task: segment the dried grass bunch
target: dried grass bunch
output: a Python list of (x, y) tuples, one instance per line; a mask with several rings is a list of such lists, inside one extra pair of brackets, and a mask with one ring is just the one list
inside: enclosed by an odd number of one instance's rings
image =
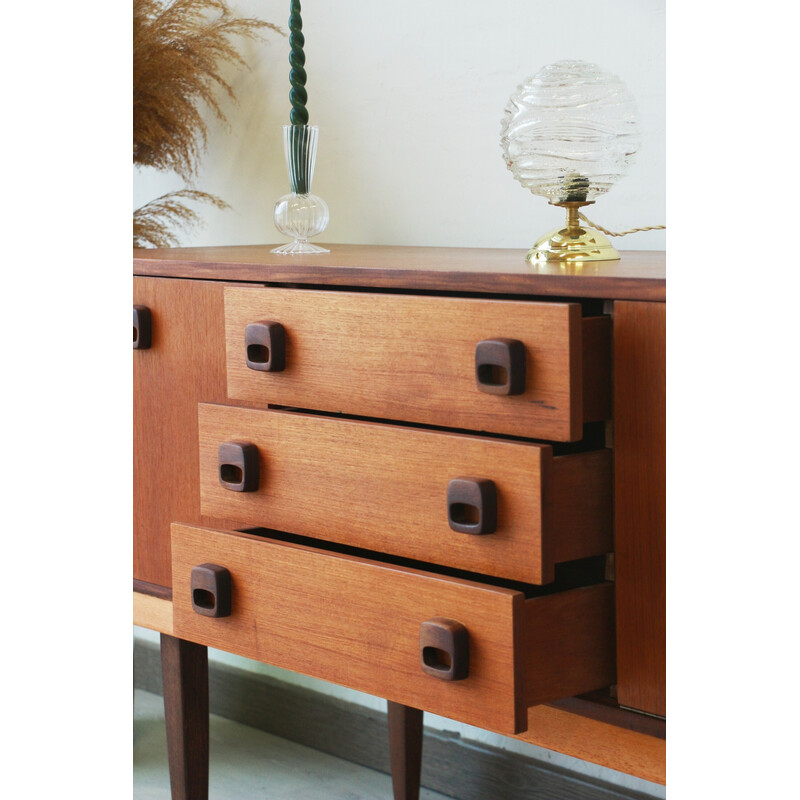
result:
[[(257, 19), (235, 17), (223, 0), (133, 0), (133, 161), (135, 165), (173, 171), (190, 185), (197, 174), (201, 155), (206, 149), (207, 127), (200, 111), (204, 104), (221, 122), (227, 122), (217, 97), (220, 91), (235, 101), (233, 89), (220, 73), (225, 63), (247, 66), (237, 47), (242, 38), (261, 39), (264, 28), (283, 33), (277, 26)], [(134, 211), (134, 247), (167, 247), (178, 243), (171, 225), (187, 228), (197, 223), (198, 215), (184, 204), (185, 200), (210, 202), (220, 209), (229, 207), (223, 200), (193, 188), (169, 193)]]

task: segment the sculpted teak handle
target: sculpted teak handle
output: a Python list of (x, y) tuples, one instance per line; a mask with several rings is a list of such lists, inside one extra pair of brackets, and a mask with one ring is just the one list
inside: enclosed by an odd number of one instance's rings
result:
[(454, 620), (443, 618), (434, 618), (422, 623), (420, 630), (420, 646), (421, 668), (425, 673), (442, 680), (449, 681), (463, 680), (469, 676), (469, 633), (464, 625)]
[(520, 340), (502, 338), (481, 341), (476, 345), (475, 356), (476, 384), (479, 390), (487, 393), (499, 395), (514, 395), (524, 393), (526, 378), (526, 354), (524, 345)]
[(451, 480), (448, 485), (447, 494), (447, 506), (448, 522), (451, 529), (462, 533), (482, 535), (494, 533), (497, 527), (497, 492), (495, 483), (488, 479), (460, 477)]
[(151, 347), (152, 335), (152, 319), (150, 310), (148, 307), (140, 305), (133, 305), (133, 349), (148, 349)]
[(258, 489), (259, 481), (259, 463), (258, 448), (252, 443), (236, 441), (221, 443), (218, 449), (218, 469), (220, 485), (231, 491), (242, 492), (253, 492)]
[(260, 321), (246, 325), (245, 332), (246, 364), (249, 368), (257, 371), (277, 372), (285, 370), (286, 360), (286, 342), (285, 329), (280, 323), (271, 321)]
[(230, 616), (231, 612), (231, 574), (225, 567), (213, 564), (202, 564), (193, 568), (191, 574), (192, 607), (194, 611), (200, 615), (219, 618)]

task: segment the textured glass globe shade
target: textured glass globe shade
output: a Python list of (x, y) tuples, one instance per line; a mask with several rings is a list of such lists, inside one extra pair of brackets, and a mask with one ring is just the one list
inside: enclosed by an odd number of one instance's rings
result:
[(596, 196), (606, 193), (626, 172), (638, 147), (635, 101), (619, 78), (603, 71), (593, 64), (581, 61), (561, 61), (545, 67), (522, 83), (508, 101), (501, 127), (501, 146), (506, 164), (517, 180), (534, 194), (545, 197), (553, 203), (592, 201)]

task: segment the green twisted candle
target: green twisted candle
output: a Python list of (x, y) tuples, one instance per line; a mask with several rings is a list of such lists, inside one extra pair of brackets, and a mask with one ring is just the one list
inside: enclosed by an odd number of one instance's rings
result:
[(290, 121), (292, 125), (307, 125), (309, 117), (306, 106), (307, 100), (307, 93), (305, 87), (307, 77), (305, 69), (304, 38), (302, 31), (300, 0), (292, 0), (289, 22), (291, 50), (289, 60), (291, 66), (290, 75), (290, 81), (292, 88), (290, 92), (290, 99), (292, 108), (290, 114)]

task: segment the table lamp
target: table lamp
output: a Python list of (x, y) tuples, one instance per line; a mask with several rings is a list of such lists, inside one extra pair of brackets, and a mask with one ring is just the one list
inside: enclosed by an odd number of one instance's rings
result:
[(507, 104), (501, 126), (501, 145), (506, 164), (516, 180), (534, 194), (547, 198), (551, 204), (565, 208), (567, 213), (566, 226), (546, 234), (536, 241), (525, 258), (530, 262), (581, 262), (619, 259), (619, 254), (603, 233), (580, 222), (579, 208), (595, 203), (595, 198), (607, 192), (625, 174), (638, 146), (635, 101), (620, 79), (587, 62), (571, 60), (547, 65), (519, 86)]

